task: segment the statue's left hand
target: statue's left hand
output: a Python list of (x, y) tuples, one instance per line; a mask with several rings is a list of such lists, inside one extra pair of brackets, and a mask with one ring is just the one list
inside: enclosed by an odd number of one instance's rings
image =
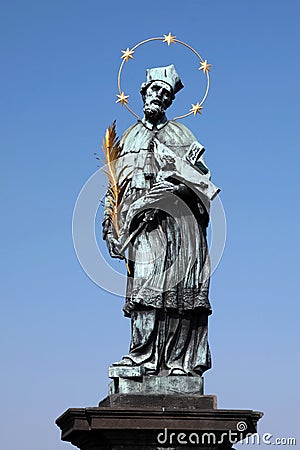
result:
[(154, 184), (152, 188), (150, 190), (146, 195), (146, 197), (154, 198), (156, 197), (160, 198), (166, 193), (170, 193), (175, 194), (179, 191), (180, 187), (179, 185), (176, 185), (166, 180), (162, 180)]
[[(169, 181), (165, 180), (161, 180), (153, 185), (153, 187), (143, 196), (131, 204), (129, 208), (127, 213), (126, 220), (123, 227), (124, 230), (129, 230), (131, 222), (136, 214), (148, 208), (156, 208), (159, 204), (159, 202), (164, 200), (170, 195), (177, 195), (181, 196), (181, 191), (186, 189), (185, 184), (180, 184), (176, 185)], [(148, 220), (147, 216), (143, 215), (143, 223), (153, 219), (152, 214), (150, 214)]]

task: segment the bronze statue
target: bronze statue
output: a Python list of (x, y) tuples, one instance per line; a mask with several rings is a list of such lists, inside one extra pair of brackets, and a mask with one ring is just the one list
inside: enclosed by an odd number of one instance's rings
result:
[[(89, 204), (99, 207), (99, 184), (104, 171), (109, 181), (105, 201), (103, 224), (103, 235), (111, 257), (124, 260), (127, 268), (127, 288), (124, 314), (131, 319), (131, 341), (129, 353), (108, 368), (108, 375), (111, 380), (108, 389), (108, 396), (101, 400), (98, 407), (86, 408), (69, 408), (56, 422), (62, 431), (62, 438), (83, 450), (98, 449), (141, 450), (195, 448), (218, 450), (232, 449), (232, 445), (256, 432), (262, 413), (249, 410), (218, 410), (216, 395), (204, 395), (203, 373), (212, 366), (207, 336), (208, 317), (211, 313), (209, 298), (210, 265), (206, 233), (209, 221), (210, 202), (220, 190), (210, 182), (210, 172), (203, 159), (204, 149), (189, 129), (176, 121), (188, 116), (200, 114), (210, 86), (210, 64), (192, 47), (169, 33), (160, 37), (148, 38), (122, 52), (120, 67), (118, 73), (118, 102), (139, 120), (124, 133), (120, 141), (117, 137), (115, 121), (106, 131), (103, 146), (106, 162), (99, 174), (99, 181), (93, 176), (83, 190), (76, 215), (74, 236), (92, 235), (93, 240), (87, 240), (87, 254), (78, 238), (83, 262), (89, 252), (94, 263), (96, 242), (94, 233), (95, 211)], [(148, 69), (146, 82), (142, 84), (141, 90), (144, 106), (144, 118), (140, 119), (128, 104), (128, 97), (121, 87), (121, 73), (124, 66), (130, 61), (138, 48), (147, 43), (158, 41), (168, 46), (175, 44), (189, 49), (200, 61), (199, 73), (204, 74), (206, 79), (206, 89), (202, 98), (184, 115), (168, 120), (165, 114), (183, 85), (173, 65)], [(101, 267), (97, 266), (114, 290), (118, 286)], [(214, 256), (214, 241), (211, 256)]]
[(219, 191), (210, 181), (210, 173), (202, 155), (204, 149), (187, 127), (176, 121), (169, 121), (165, 114), (183, 85), (173, 65), (148, 69), (146, 82), (141, 85), (141, 93), (144, 105), (144, 118), (128, 129), (121, 138), (115, 169), (117, 183), (122, 189), (122, 200), (118, 206), (118, 230), (111, 219), (112, 189), (110, 184), (106, 197), (103, 224), (103, 237), (106, 241), (111, 257), (123, 259), (128, 249), (127, 264), (128, 268), (126, 300), (124, 308), (125, 316), (130, 317), (132, 322), (132, 332), (130, 350), (115, 366), (142, 366), (145, 374), (162, 376), (177, 375), (199, 376), (212, 366), (207, 336), (208, 330), (208, 316), (212, 313), (208, 295), (209, 291), (210, 269), (206, 232), (209, 221), (209, 202)]

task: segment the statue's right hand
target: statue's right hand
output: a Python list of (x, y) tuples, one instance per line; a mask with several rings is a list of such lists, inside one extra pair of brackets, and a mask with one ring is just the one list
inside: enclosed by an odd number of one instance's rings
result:
[(106, 239), (106, 242), (109, 253), (112, 258), (117, 258), (122, 260), (126, 257), (120, 253), (121, 245), (117, 239), (110, 235), (108, 235)]

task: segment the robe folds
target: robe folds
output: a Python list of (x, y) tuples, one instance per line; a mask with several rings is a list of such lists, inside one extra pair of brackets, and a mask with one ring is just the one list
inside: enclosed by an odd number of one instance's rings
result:
[[(196, 139), (189, 129), (182, 124), (172, 121), (167, 121), (156, 128), (152, 128), (139, 121), (125, 132), (121, 140), (122, 152), (117, 164), (117, 170), (122, 178), (128, 180), (119, 211), (119, 226), (124, 240), (131, 237), (128, 249), (128, 267), (126, 299), (124, 310), (125, 316), (131, 317), (132, 333), (130, 352), (122, 359), (133, 365), (143, 365), (148, 374), (170, 375), (174, 373), (186, 375), (200, 375), (211, 366), (210, 354), (207, 339), (207, 324), (211, 309), (208, 297), (210, 276), (210, 265), (206, 234), (209, 218), (209, 203), (205, 197), (201, 196), (193, 184), (176, 175), (175, 158), (182, 160)], [(172, 193), (166, 193), (148, 200), (148, 194), (154, 184), (165, 179), (179, 189)], [(201, 176), (206, 178), (208, 183), (211, 175), (201, 155), (193, 165)], [(161, 148), (166, 148), (169, 153), (163, 156)]]

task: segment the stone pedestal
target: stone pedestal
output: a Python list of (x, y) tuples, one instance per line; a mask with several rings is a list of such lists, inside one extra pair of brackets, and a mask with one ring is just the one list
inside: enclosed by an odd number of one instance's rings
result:
[(139, 366), (110, 366), (108, 372), (109, 377), (113, 380), (109, 386), (109, 394), (137, 394), (150, 395), (154, 393), (157, 395), (203, 395), (203, 378), (199, 376), (181, 376), (177, 375), (173, 376), (157, 376), (145, 375), (145, 371), (143, 367)]
[(155, 392), (156, 395), (196, 395), (203, 394), (203, 377), (173, 376), (142, 376), (137, 378), (131, 377), (112, 377), (113, 379), (109, 386), (109, 394), (137, 394), (150, 395)]
[(216, 397), (203, 395), (179, 395), (170, 394), (162, 395), (128, 394), (116, 393), (110, 395), (100, 402), (99, 407), (81, 408), (70, 408), (55, 421), (62, 431), (62, 440), (70, 442), (81, 450), (154, 450), (167, 449), (171, 450), (184, 449), (197, 449), (202, 448), (203, 450), (232, 449), (233, 445), (248, 435), (256, 432), (258, 420), (262, 417), (262, 413), (249, 410), (231, 410), (217, 409)]
[(109, 376), (112, 380), (109, 389), (109, 395), (99, 403), (98, 407), (68, 409), (56, 422), (62, 432), (62, 440), (70, 442), (81, 450), (154, 450), (201, 449), (206, 450), (231, 449), (233, 444), (256, 432), (257, 423), (263, 413), (246, 410), (225, 410), (217, 409), (217, 400), (215, 395), (203, 395), (203, 378), (188, 376), (157, 376), (145, 375), (143, 367), (110, 366), (109, 371)]

